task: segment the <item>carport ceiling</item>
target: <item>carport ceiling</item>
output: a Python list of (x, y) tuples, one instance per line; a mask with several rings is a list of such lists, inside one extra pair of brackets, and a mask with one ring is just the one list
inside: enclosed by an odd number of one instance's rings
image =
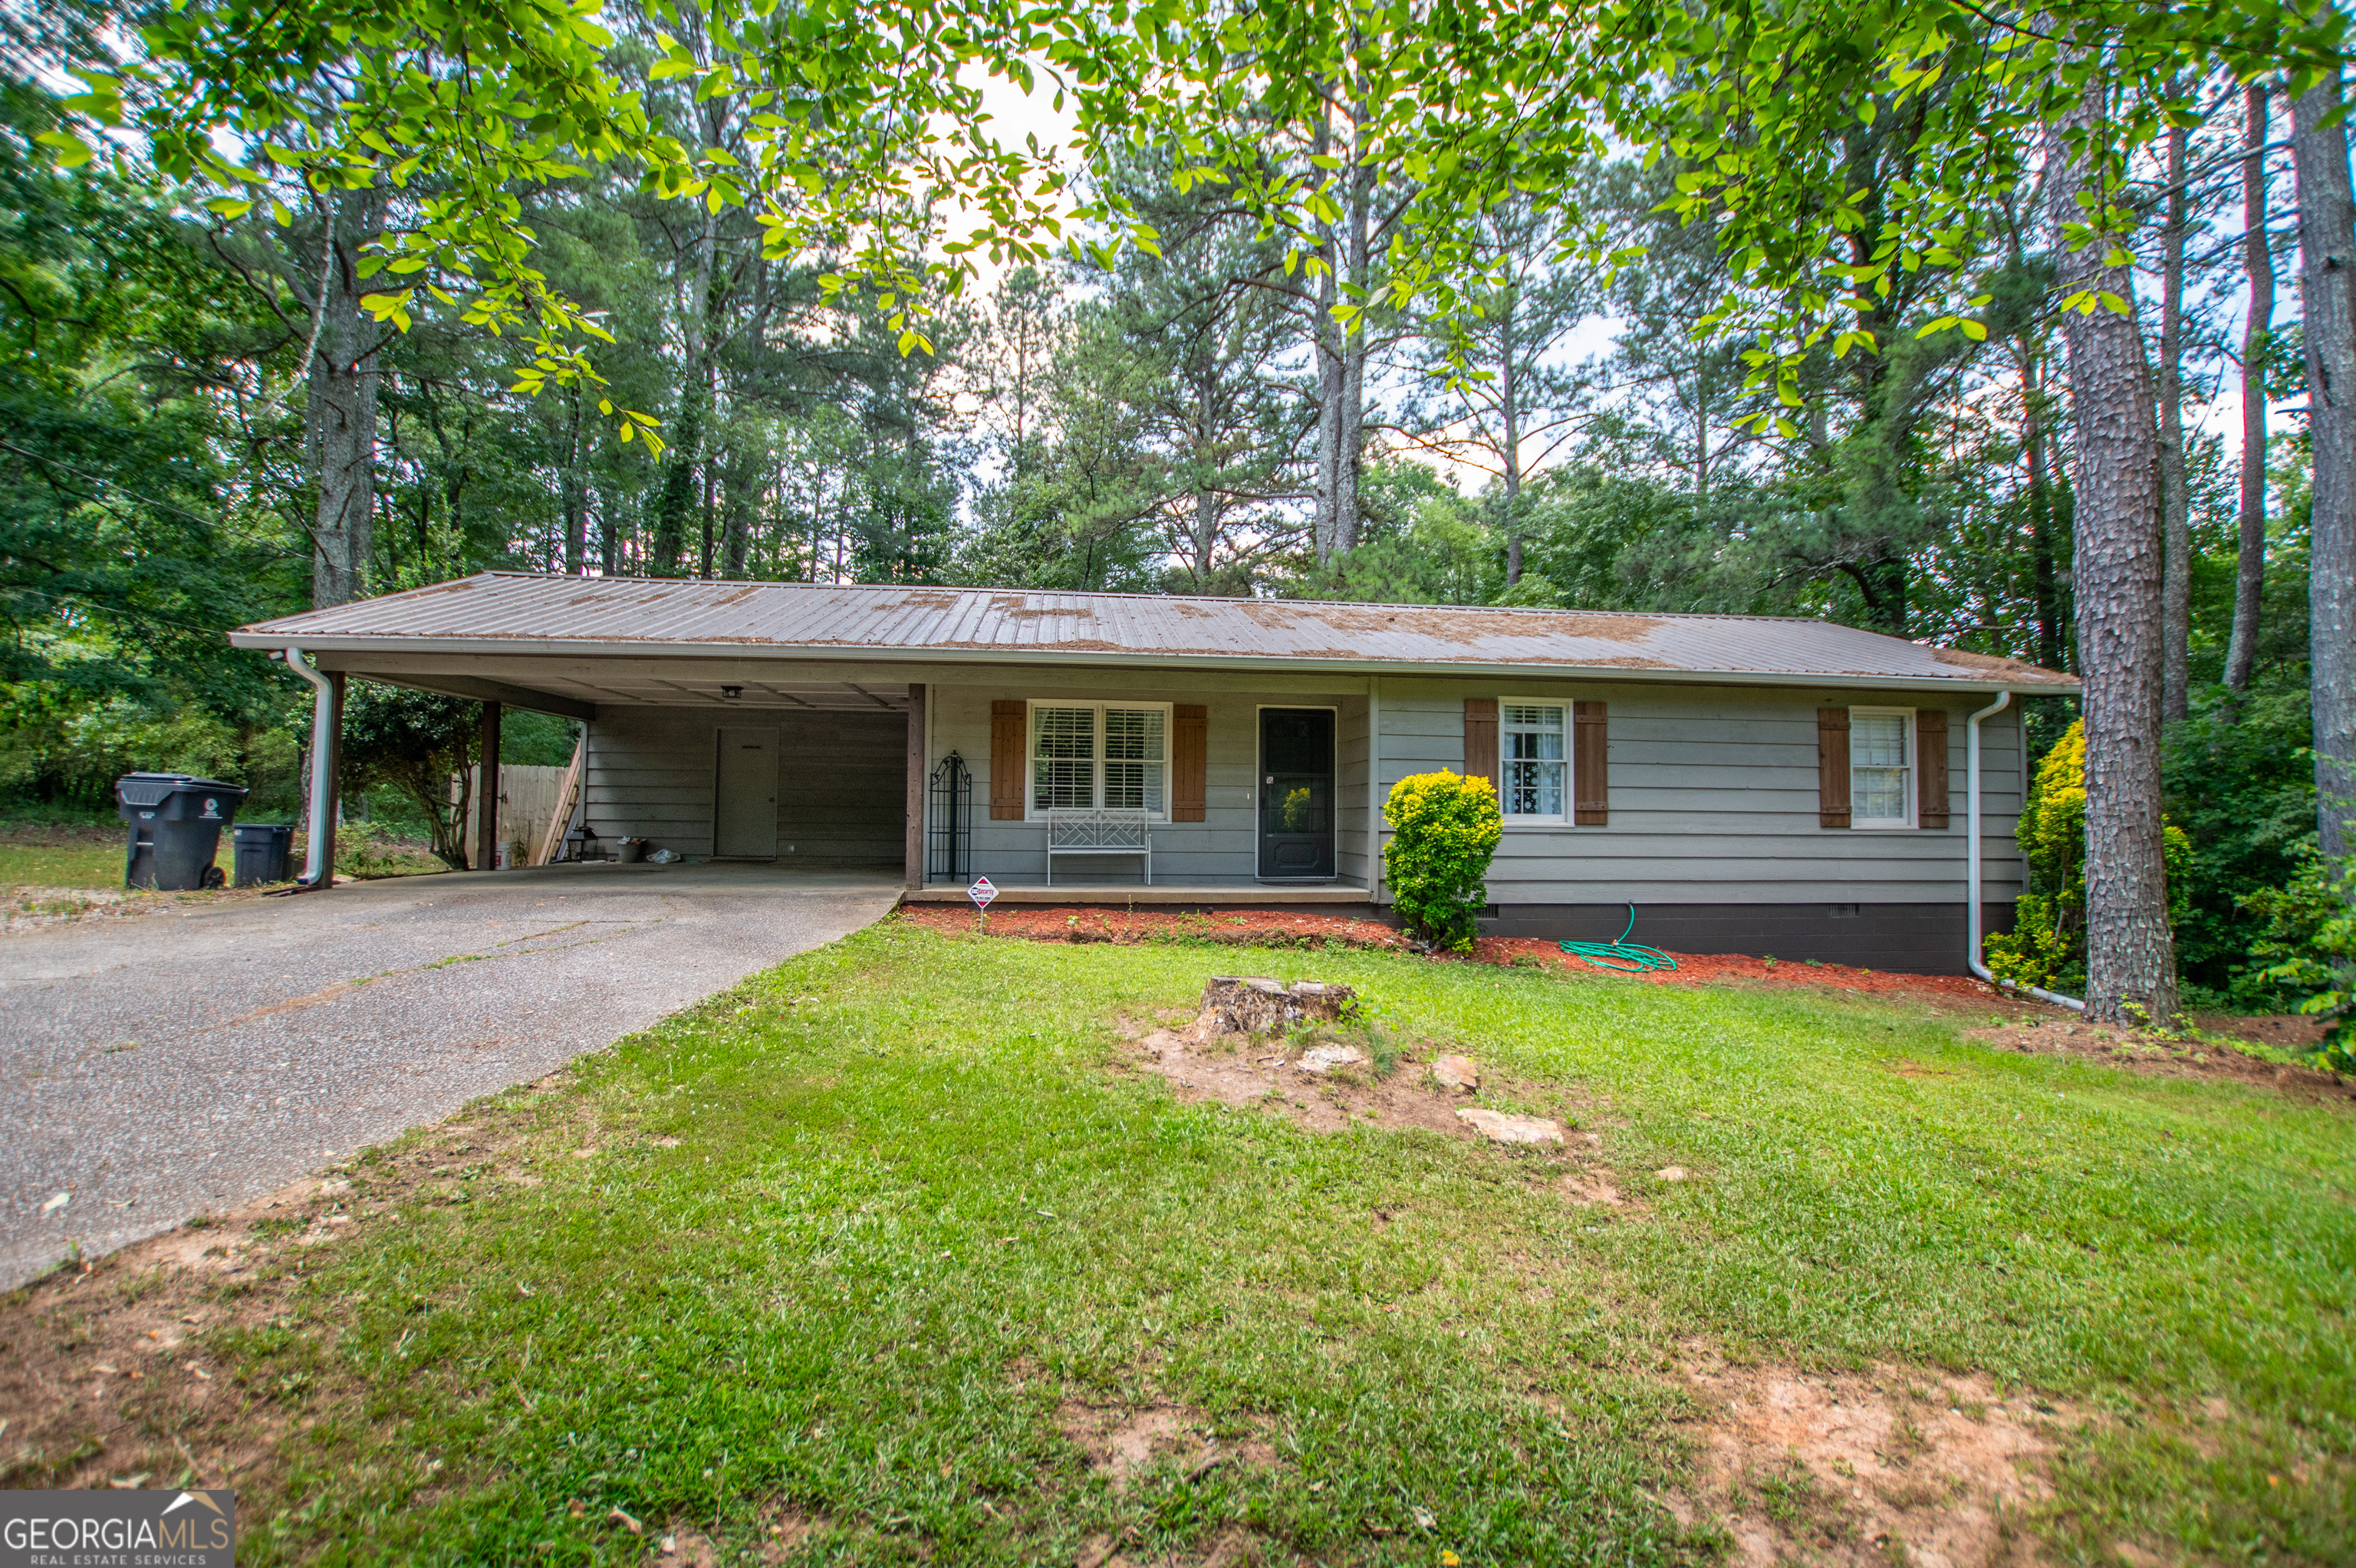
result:
[(322, 654), (321, 667), (401, 686), (582, 717), (597, 708), (701, 706), (725, 709), (829, 711), (905, 711), (910, 707), (906, 681), (885, 678), (818, 678), (769, 660), (467, 658), (457, 656), (412, 658)]

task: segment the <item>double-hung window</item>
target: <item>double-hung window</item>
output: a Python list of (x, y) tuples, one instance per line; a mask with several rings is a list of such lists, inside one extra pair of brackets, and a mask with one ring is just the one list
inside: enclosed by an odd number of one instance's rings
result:
[(1167, 816), (1166, 774), (1171, 709), (1168, 705), (1079, 704), (1036, 702), (1032, 705), (1032, 809), (1034, 816), (1054, 809), (1141, 809), (1157, 819)]
[(1850, 713), (1851, 821), (1855, 828), (1912, 827), (1913, 791), (1913, 710), (1855, 708)]
[(1567, 796), (1570, 784), (1566, 737), (1568, 712), (1564, 705), (1506, 701), (1500, 702), (1501, 807), (1505, 818), (1559, 822), (1567, 819)]

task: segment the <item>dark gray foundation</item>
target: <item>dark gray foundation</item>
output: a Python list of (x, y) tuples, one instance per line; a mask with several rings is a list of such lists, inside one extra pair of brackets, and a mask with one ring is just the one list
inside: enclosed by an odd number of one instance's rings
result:
[[(1631, 941), (1673, 951), (1710, 955), (1740, 955), (1825, 962), (1919, 974), (1967, 974), (1965, 905), (1957, 903), (1762, 904), (1638, 905)], [(1529, 905), (1492, 906), (1480, 923), (1483, 935), (1602, 942), (1619, 938), (1629, 924), (1628, 905)], [(2009, 931), (2014, 916), (2012, 903), (1983, 905), (1985, 931)]]

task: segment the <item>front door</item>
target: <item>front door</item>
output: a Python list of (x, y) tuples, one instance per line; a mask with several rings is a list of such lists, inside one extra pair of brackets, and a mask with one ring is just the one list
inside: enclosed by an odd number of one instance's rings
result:
[(1262, 879), (1307, 880), (1333, 878), (1336, 873), (1333, 820), (1334, 714), (1331, 709), (1263, 709), (1260, 715), (1260, 771), (1258, 874)]
[(725, 859), (775, 859), (777, 852), (777, 795), (779, 773), (779, 732), (774, 729), (723, 728), (718, 732), (717, 787), (714, 856)]

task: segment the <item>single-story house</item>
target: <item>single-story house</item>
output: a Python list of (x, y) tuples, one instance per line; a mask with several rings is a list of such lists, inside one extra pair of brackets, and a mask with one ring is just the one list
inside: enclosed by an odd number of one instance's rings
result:
[[(587, 724), (581, 818), (605, 841), (636, 837), (684, 856), (902, 871), (911, 900), (958, 900), (978, 874), (1014, 901), (1381, 909), (1384, 795), (1402, 776), (1446, 768), (1494, 780), (1506, 816), (1483, 929), (1537, 937), (1617, 937), (1634, 905), (1637, 939), (1664, 946), (1953, 973), (1965, 967), (1971, 876), (1987, 929), (2008, 928), (2023, 874), (2012, 831), (2026, 782), (2019, 697), (2075, 693), (2075, 678), (2042, 668), (1805, 619), (1226, 599), (926, 587), (486, 574), (242, 627), (231, 641), (316, 667), (324, 709), (346, 675), (570, 716)], [(1973, 784), (1979, 784), (1978, 861), (1965, 852)]]

